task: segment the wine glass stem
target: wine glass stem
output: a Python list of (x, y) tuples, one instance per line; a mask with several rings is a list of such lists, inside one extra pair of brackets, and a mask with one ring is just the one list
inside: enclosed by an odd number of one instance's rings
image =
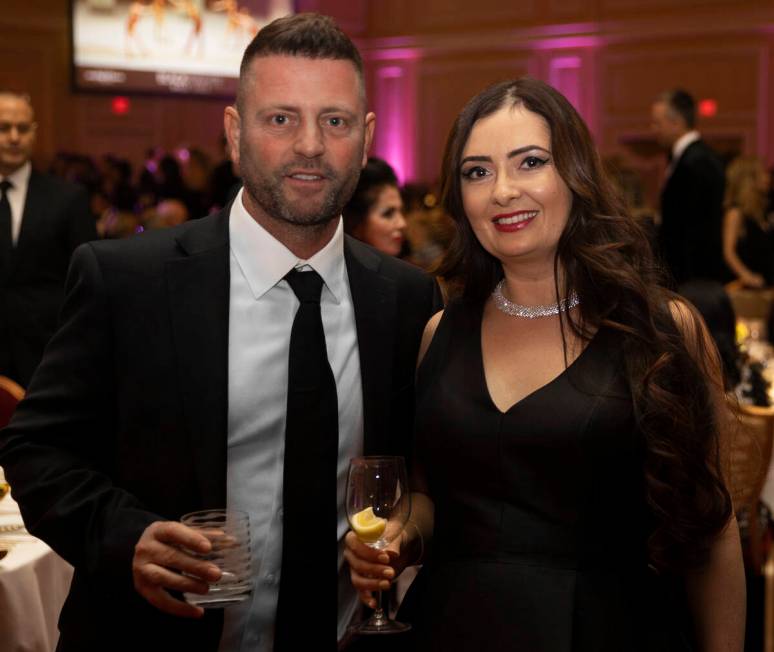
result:
[(383, 591), (379, 589), (377, 597), (377, 605), (373, 615), (372, 619), (376, 624), (380, 624), (387, 621), (388, 619), (385, 615), (383, 604)]

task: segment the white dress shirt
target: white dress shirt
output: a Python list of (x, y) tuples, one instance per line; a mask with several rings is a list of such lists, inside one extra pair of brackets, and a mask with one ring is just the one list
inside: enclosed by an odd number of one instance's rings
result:
[(675, 141), (672, 148), (672, 158), (669, 166), (673, 169), (688, 146), (701, 139), (700, 133), (696, 130), (692, 130), (687, 132)]
[(0, 181), (9, 180), (14, 186), (7, 191), (7, 197), (10, 205), (11, 215), (11, 232), (13, 245), (16, 246), (19, 237), (29, 181), (31, 173), (31, 164), (29, 161), (6, 177), (0, 176)]
[[(233, 203), (230, 214), (230, 305), (229, 309), (227, 507), (248, 511), (250, 517), (254, 589), (250, 598), (239, 605), (227, 608), (219, 652), (268, 652), (272, 650), (281, 565), (283, 473), (290, 333), (299, 302), (284, 277), (293, 267), (312, 267), (322, 278), (321, 312), (328, 356), (337, 385), (339, 434), (338, 492), (339, 581), (339, 639), (343, 635), (359, 604), (343, 559), (343, 538), (348, 529), (344, 501), (349, 458), (363, 453), (363, 401), (355, 319), (344, 256), (343, 225), (341, 219), (332, 240), (309, 260), (301, 260), (258, 224), (244, 209), (241, 190)], [(309, 540), (297, 542), (314, 554), (318, 543), (311, 532)], [(298, 614), (300, 628), (304, 626), (302, 614)]]

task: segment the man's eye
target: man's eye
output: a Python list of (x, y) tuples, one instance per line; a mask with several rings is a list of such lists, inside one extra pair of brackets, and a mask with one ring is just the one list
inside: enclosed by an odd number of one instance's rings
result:
[(288, 117), (285, 115), (280, 114), (272, 116), (271, 121), (273, 124), (280, 125), (284, 125), (288, 123)]
[(342, 127), (346, 124), (345, 123), (344, 119), (340, 117), (332, 117), (328, 119), (328, 124), (333, 127)]

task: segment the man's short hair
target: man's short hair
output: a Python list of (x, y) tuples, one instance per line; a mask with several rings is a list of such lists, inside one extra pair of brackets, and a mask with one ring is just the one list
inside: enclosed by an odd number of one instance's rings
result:
[(237, 95), (237, 106), (241, 106), (244, 83), (248, 77), (250, 65), (255, 58), (267, 56), (295, 56), (316, 59), (348, 60), (354, 65), (365, 94), (364, 85), (363, 61), (355, 45), (330, 17), (314, 13), (301, 13), (276, 19), (261, 29), (245, 50), (240, 67), (239, 89)]
[(696, 122), (696, 106), (695, 101), (691, 94), (684, 90), (678, 88), (663, 93), (659, 99), (667, 104), (672, 111), (683, 119), (688, 129), (694, 129)]

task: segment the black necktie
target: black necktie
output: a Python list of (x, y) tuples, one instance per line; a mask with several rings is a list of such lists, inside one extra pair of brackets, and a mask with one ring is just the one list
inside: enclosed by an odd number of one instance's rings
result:
[(300, 302), (291, 331), (284, 464), (282, 566), (275, 634), (275, 652), (286, 652), (308, 649), (310, 640), (319, 642), (314, 650), (334, 650), (336, 646), (338, 599), (337, 561), (338, 557), (337, 524), (338, 404), (334, 377), (328, 360), (320, 304), (322, 279), (315, 271), (301, 272), (294, 269), (285, 277)]
[(12, 183), (6, 179), (0, 182), (0, 271), (5, 270), (9, 264), (13, 246), (12, 242), (11, 221), (11, 209), (7, 194), (8, 190), (13, 187)]

